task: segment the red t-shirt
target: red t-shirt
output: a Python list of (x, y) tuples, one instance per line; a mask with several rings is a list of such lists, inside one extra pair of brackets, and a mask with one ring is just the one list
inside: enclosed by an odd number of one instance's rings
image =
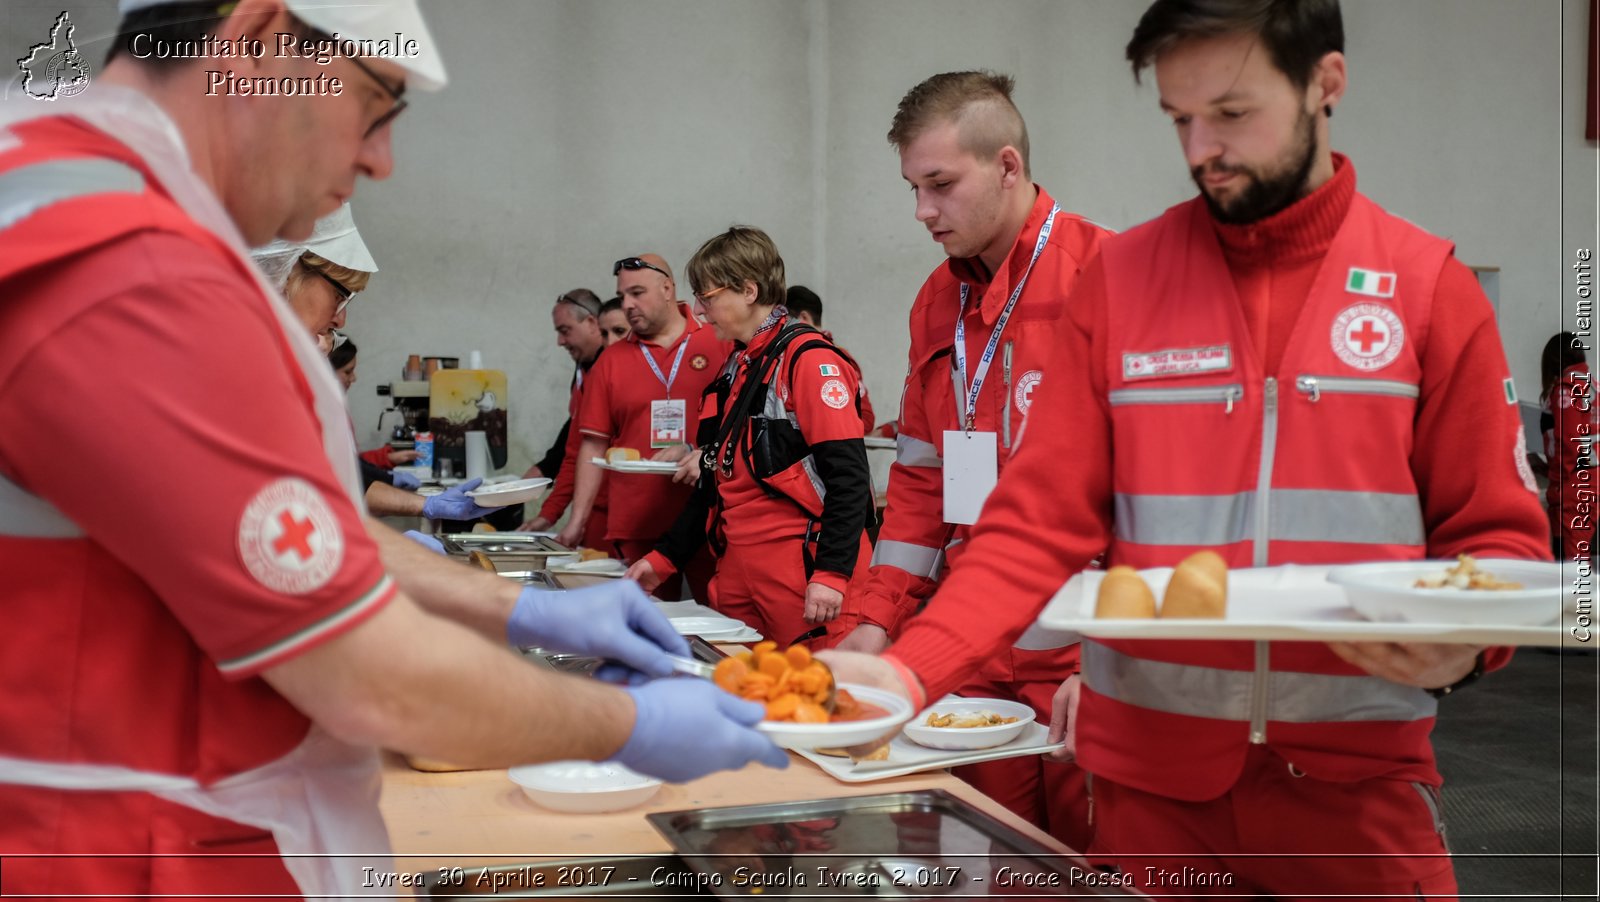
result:
[(0, 475), (63, 513), (84, 535), (55, 538), (0, 537), (0, 559), (8, 573), (7, 618), (16, 628), (0, 631), (0, 680), (30, 690), (0, 695), (0, 754), (47, 760), (92, 761), (214, 779), (283, 755), (303, 737), (309, 722), (255, 674), (345, 632), (379, 609), (395, 594), (355, 505), (338, 481), (324, 451), (307, 384), (266, 301), (236, 268), (182, 236), (144, 231), (11, 279), (0, 290), (0, 397)]
[[(653, 453), (650, 440), (651, 401), (683, 398), (686, 408), (686, 428), (692, 430), (699, 417), (699, 402), (704, 389), (715, 379), (733, 346), (716, 338), (713, 330), (696, 321), (685, 304), (677, 305), (687, 321), (686, 330), (672, 345), (663, 348), (632, 335), (602, 354), (586, 378), (577, 427), (586, 435), (606, 439), (612, 446), (634, 448), (647, 460)], [(609, 473), (605, 488), (608, 499), (608, 539), (615, 541), (652, 541), (665, 533), (685, 504), (692, 489), (661, 475)], [(645, 353), (653, 358), (663, 377), (673, 378), (670, 392), (646, 361)], [(687, 343), (676, 377), (672, 377), (674, 358), (683, 344)]]

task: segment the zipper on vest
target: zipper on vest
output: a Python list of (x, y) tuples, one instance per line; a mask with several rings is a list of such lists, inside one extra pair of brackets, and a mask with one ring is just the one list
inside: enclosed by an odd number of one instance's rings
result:
[(1225, 413), (1232, 414), (1235, 403), (1243, 399), (1244, 387), (1238, 384), (1198, 387), (1119, 389), (1109, 392), (1109, 401), (1112, 406), (1120, 406), (1144, 404), (1178, 404), (1225, 403)]
[(1390, 380), (1307, 375), (1302, 375), (1296, 378), (1296, 389), (1307, 396), (1312, 403), (1319, 401), (1322, 392), (1402, 397), (1414, 399), (1420, 397), (1420, 388), (1414, 384)]
[(1266, 727), (1267, 723), (1270, 675), (1270, 642), (1258, 639), (1255, 643), (1255, 663), (1251, 691), (1251, 704), (1250, 743), (1259, 745), (1266, 743)]
[(1012, 396), (1012, 377), (1013, 347), (1014, 341), (1009, 340), (1005, 343), (1003, 355), (1003, 384), (1005, 389), (1002, 438), (1003, 446), (1008, 449), (1011, 447), (1011, 413), (1013, 401)]

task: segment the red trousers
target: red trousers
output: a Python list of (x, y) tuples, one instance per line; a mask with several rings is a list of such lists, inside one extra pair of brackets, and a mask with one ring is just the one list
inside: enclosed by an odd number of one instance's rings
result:
[[(1085, 775), (1076, 763), (1054, 763), (1038, 755), (962, 766), (952, 769), (952, 773), (1079, 853), (1088, 850), (1093, 834)], [(956, 692), (961, 696), (1001, 698), (1021, 702), (1033, 708), (1040, 724), (1050, 724), (1052, 697), (1066, 677), (1078, 671), (1078, 645), (1039, 651), (1009, 650), (1005, 659), (995, 659)]]
[[(715, 559), (708, 550), (702, 549), (691, 561), (684, 572), (665, 578), (651, 594), (662, 601), (676, 601), (684, 599), (685, 582), (692, 598), (709, 606), (711, 596), (710, 583), (716, 568)], [(616, 540), (613, 544), (619, 557), (630, 565), (652, 551), (655, 544), (655, 540)]]
[(1133, 885), (1160, 899), (1187, 899), (1218, 895), (1264, 895), (1283, 902), (1323, 894), (1341, 894), (1348, 898), (1455, 899), (1457, 890), (1444, 839), (1436, 787), (1382, 778), (1349, 783), (1332, 783), (1305, 776), (1263, 745), (1255, 747), (1233, 789), (1218, 799), (1196, 803), (1173, 800), (1098, 778), (1091, 781), (1095, 835), (1090, 857), (1097, 865), (1111, 863), (1133, 878)]
[[(722, 613), (744, 621), (783, 648), (818, 625), (804, 620), (805, 597), (808, 582), (801, 539), (791, 537), (754, 544), (729, 544), (716, 564), (716, 574), (712, 582), (712, 606)], [(841, 613), (826, 625), (827, 635), (802, 643), (813, 649), (829, 648), (838, 643), (859, 624), (859, 610), (848, 591)], [(855, 573), (864, 575), (872, 553), (869, 539), (863, 534)]]

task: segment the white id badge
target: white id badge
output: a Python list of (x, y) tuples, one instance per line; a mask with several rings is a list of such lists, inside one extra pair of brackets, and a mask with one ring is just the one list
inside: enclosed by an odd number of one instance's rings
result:
[(998, 474), (997, 433), (980, 431), (968, 432), (958, 430), (943, 432), (943, 516), (945, 523), (972, 524), (976, 522), (985, 500), (997, 483)]
[(651, 447), (658, 449), (687, 443), (686, 429), (687, 425), (686, 400), (682, 399), (652, 400), (650, 424)]

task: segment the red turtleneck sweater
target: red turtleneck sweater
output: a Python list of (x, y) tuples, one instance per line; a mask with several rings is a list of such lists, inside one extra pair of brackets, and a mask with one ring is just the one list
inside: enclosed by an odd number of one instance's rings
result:
[[(891, 653), (920, 677), (931, 699), (954, 689), (983, 657), (1014, 642), (1057, 589), (1109, 545), (1112, 530), (1112, 432), (1106, 382), (1111, 350), (1106, 343), (1107, 299), (1105, 273), (1098, 259), (1084, 270), (1059, 322), (1045, 393), (1036, 401), (1012, 461), (986, 505), (967, 550), (927, 609), (910, 621)], [(1460, 551), (1526, 558), (1541, 554), (1525, 537), (1538, 532), (1537, 507), (1509, 494), (1526, 492), (1516, 481), (1474, 481), (1469, 474), (1516, 466), (1500, 443), (1482, 440), (1490, 424), (1502, 424), (1504, 355), (1491, 312), (1469, 268), (1451, 258), (1436, 283), (1435, 308), (1448, 314), (1432, 317), (1424, 360), (1423, 396), (1441, 399), (1416, 425), (1412, 458), (1422, 496), (1430, 557), (1450, 557)], [(1335, 175), (1308, 196), (1272, 217), (1246, 226), (1214, 224), (1242, 304), (1254, 348), (1262, 349), (1266, 371), (1276, 371), (1317, 270), (1356, 193), (1354, 168), (1344, 156), (1334, 154)], [(1491, 668), (1510, 659), (1505, 649), (1489, 657)], [(1485, 400), (1501, 405), (1497, 411), (1485, 408)]]

